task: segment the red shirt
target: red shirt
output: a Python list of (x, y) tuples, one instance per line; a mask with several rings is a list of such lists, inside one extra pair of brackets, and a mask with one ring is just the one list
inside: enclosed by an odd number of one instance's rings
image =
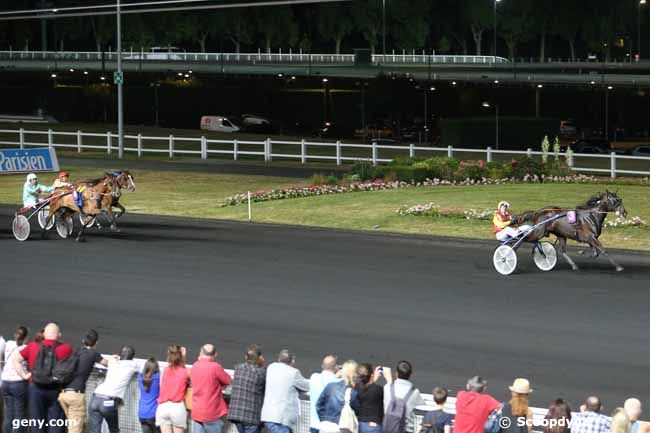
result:
[(222, 394), (223, 387), (231, 384), (231, 377), (218, 362), (206, 359), (200, 359), (191, 367), (192, 401), (192, 410), (191, 415), (193, 420), (199, 422), (211, 422), (221, 418), (227, 414), (228, 408)]
[[(28, 369), (32, 370), (37, 359), (40, 348), (39, 343), (31, 342), (24, 349), (20, 351), (20, 355), (27, 361)], [(61, 343), (54, 351), (56, 359), (60, 361), (72, 355), (73, 351), (72, 347), (66, 343)], [(54, 340), (48, 340), (46, 339), (41, 341), (41, 344), (46, 347), (49, 347), (58, 341)]]
[(501, 403), (489, 395), (475, 392), (460, 391), (457, 395), (456, 404), (456, 415), (455, 420), (454, 433), (484, 433), (484, 425), (490, 413), (500, 407)]
[(188, 382), (188, 374), (187, 369), (184, 365), (179, 367), (168, 367), (164, 369), (160, 383), (160, 391), (158, 399), (158, 403), (161, 404), (167, 402), (183, 402)]

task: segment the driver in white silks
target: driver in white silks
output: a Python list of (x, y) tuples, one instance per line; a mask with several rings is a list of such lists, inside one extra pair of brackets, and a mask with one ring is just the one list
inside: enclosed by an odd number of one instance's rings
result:
[(53, 188), (49, 186), (39, 184), (37, 175), (34, 173), (30, 173), (27, 177), (26, 181), (23, 188), (23, 206), (26, 207), (34, 206), (38, 202), (40, 198), (40, 194), (49, 193), (53, 192)]
[(515, 237), (532, 227), (529, 225), (520, 225), (516, 227), (511, 226), (512, 220), (512, 216), (508, 211), (510, 207), (509, 203), (505, 201), (500, 201), (494, 214), (493, 221), (493, 229), (497, 240), (503, 241), (511, 237)]

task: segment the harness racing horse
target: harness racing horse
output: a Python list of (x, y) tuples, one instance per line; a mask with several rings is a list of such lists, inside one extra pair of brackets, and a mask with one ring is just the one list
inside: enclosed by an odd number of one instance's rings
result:
[[(125, 189), (131, 192), (136, 191), (136, 186), (134, 180), (134, 176), (127, 170), (121, 170), (121, 171), (113, 173), (118, 190), (111, 194), (110, 201), (102, 202), (103, 210), (108, 216), (112, 231), (118, 231), (116, 221), (125, 213), (126, 209), (119, 202), (121, 195), (121, 189)], [(90, 215), (84, 219), (83, 223), (90, 227), (96, 224), (98, 228), (102, 227), (96, 217)], [(113, 214), (113, 207), (119, 208), (120, 212)]]
[[(100, 214), (107, 205), (111, 203), (113, 194), (119, 193), (120, 186), (115, 180), (114, 174), (106, 173), (105, 177), (86, 182), (81, 183), (87, 187), (81, 192), (83, 199), (83, 205), (80, 209), (75, 202), (73, 193), (77, 186), (61, 189), (66, 192), (52, 200), (50, 204), (50, 210), (46, 221), (47, 225), (55, 215), (59, 216), (65, 219), (72, 214), (77, 213), (81, 213), (83, 217), (88, 216), (96, 216)], [(83, 241), (83, 233), (88, 224), (83, 223), (75, 240), (78, 241)], [(114, 218), (111, 212), (109, 216), (114, 225)], [(47, 232), (43, 230), (43, 237), (45, 237)]]
[(514, 224), (530, 223), (535, 224), (554, 216), (575, 212), (575, 222), (570, 221), (567, 217), (558, 218), (540, 226), (540, 230), (535, 230), (526, 240), (536, 240), (553, 233), (557, 238), (556, 242), (564, 259), (569, 263), (574, 271), (579, 268), (566, 252), (567, 238), (590, 245), (593, 257), (604, 256), (620, 273), (624, 268), (613, 260), (604, 249), (602, 244), (598, 238), (601, 234), (603, 225), (608, 213), (615, 212), (617, 216), (627, 217), (627, 213), (622, 200), (616, 193), (607, 191), (593, 196), (584, 204), (579, 206), (574, 210), (551, 206), (538, 211), (527, 211), (512, 218)]

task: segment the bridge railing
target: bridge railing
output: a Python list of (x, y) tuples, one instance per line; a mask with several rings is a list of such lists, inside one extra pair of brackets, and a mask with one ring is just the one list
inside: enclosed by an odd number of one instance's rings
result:
[[(182, 62), (235, 62), (258, 63), (305, 63), (354, 64), (355, 60), (355, 54), (340, 54), (306, 53), (301, 50), (297, 52), (287, 51), (274, 53), (257, 51), (257, 53), (203, 53), (181, 52), (153, 52), (128, 50), (122, 52), (122, 59), (126, 61), (159, 61)], [(495, 63), (504, 64), (510, 62), (503, 57), (485, 56), (443, 55), (416, 54), (414, 50), (409, 52), (403, 51), (401, 53), (395, 52), (385, 55), (372, 55), (373, 64), (491, 64)], [(116, 61), (117, 57), (115, 51), (93, 52), (65, 51), (0, 51), (0, 60), (33, 61)]]
[[(418, 157), (444, 156), (466, 159), (483, 159), (489, 162), (497, 160), (507, 161), (517, 156), (541, 157), (542, 153), (531, 148), (524, 150), (495, 150), (490, 147), (480, 148), (433, 147), (410, 144), (365, 144), (303, 140), (295, 141), (266, 139), (262, 140), (226, 140), (201, 137), (152, 136), (127, 134), (124, 138), (124, 151), (135, 154), (140, 157), (146, 154), (164, 154), (170, 158), (191, 156), (206, 159), (213, 157), (227, 157), (233, 160), (246, 159), (260, 159), (267, 162), (277, 159), (298, 161), (303, 164), (318, 161), (325, 161), (340, 165), (353, 162), (366, 161), (374, 165), (390, 162), (397, 157)], [(0, 130), (0, 136), (14, 138), (0, 141), (0, 146), (31, 147), (51, 147), (71, 150), (81, 153), (85, 151), (105, 152), (110, 155), (118, 151), (118, 137), (116, 133), (64, 132), (50, 130), (28, 130), (21, 128), (16, 130)], [(622, 155), (612, 152), (608, 154), (574, 154), (559, 153), (560, 157), (568, 159), (569, 166), (576, 172), (605, 174), (613, 178), (622, 175), (650, 176), (650, 157)]]

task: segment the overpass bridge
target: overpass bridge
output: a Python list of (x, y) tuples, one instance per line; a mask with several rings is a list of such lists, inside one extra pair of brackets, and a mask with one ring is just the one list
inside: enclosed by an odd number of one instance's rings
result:
[[(408, 53), (381, 55), (373, 55), (363, 63), (353, 54), (259, 53), (197, 53), (175, 52), (157, 53), (127, 51), (122, 53), (123, 67), (124, 72), (163, 73), (177, 73), (224, 74), (312, 76), (368, 79), (378, 77), (411, 78), (419, 80), (477, 83), (496, 83), (533, 86), (558, 85), (614, 87), (650, 87), (650, 62), (617, 62), (559, 61), (542, 63), (526, 62), (511, 62), (504, 58), (489, 56), (451, 56)], [(44, 71), (50, 73), (69, 70), (103, 72), (107, 73), (116, 70), (117, 56), (115, 52), (84, 52), (0, 51), (0, 71)]]

